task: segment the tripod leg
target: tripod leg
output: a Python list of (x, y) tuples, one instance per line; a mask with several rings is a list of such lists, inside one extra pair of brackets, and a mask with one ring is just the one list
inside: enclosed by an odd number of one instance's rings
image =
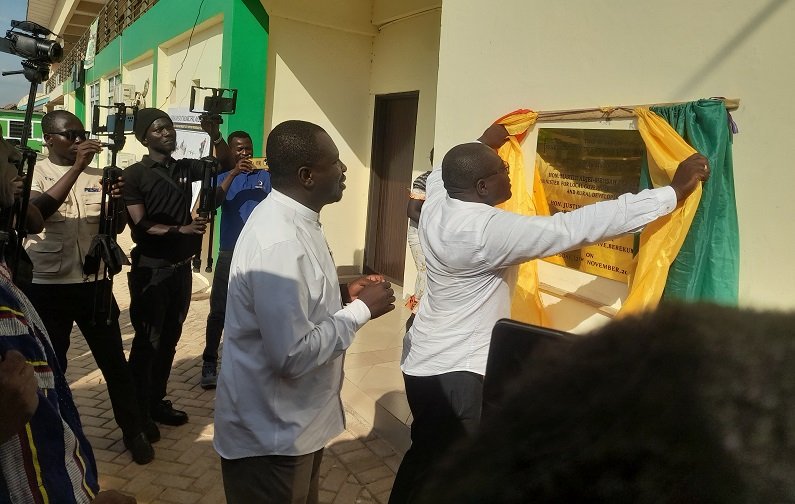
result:
[[(107, 316), (106, 321), (106, 325), (109, 326), (112, 324), (112, 319), (113, 315), (112, 310), (113, 290), (113, 275), (107, 277), (104, 288), (108, 289), (103, 298), (105, 302), (105, 307)], [(107, 269), (106, 272), (107, 275)]]
[(206, 261), (207, 265), (205, 269), (205, 272), (209, 273), (213, 271), (213, 258), (212, 251), (213, 247), (214, 227), (214, 213), (210, 214), (211, 219), (209, 223), (208, 249), (207, 252)]

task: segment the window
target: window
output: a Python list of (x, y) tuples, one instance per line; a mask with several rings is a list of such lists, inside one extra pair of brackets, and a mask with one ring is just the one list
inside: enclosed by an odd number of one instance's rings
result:
[(100, 92), (99, 81), (89, 85), (89, 107), (86, 114), (87, 121), (86, 125), (86, 129), (92, 129), (93, 122), (94, 106), (96, 105), (100, 105)]
[(100, 94), (99, 83), (95, 82), (89, 86), (90, 88), (90, 101), (91, 105), (98, 105), (100, 100)]
[(120, 73), (108, 78), (108, 90), (107, 105), (113, 105), (115, 102), (115, 93), (116, 89), (121, 83), (121, 77)]
[(9, 123), (9, 127), (8, 136), (14, 138), (20, 139), (23, 135), (24, 127), (24, 121), (18, 121), (10, 120)]

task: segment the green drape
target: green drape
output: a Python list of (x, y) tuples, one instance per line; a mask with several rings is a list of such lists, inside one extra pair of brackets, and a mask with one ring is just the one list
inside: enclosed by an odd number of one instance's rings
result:
[[(729, 125), (728, 114), (722, 101), (714, 100), (700, 100), (684, 104), (650, 108), (664, 119), (694, 148), (709, 159), (711, 174), (709, 181), (705, 184), (700, 204), (688, 234), (676, 259), (670, 268), (663, 296), (663, 300), (700, 301), (709, 301), (736, 306), (738, 298), (739, 270), (739, 236), (734, 186), (732, 155), (732, 135)], [(647, 187), (649, 183), (648, 168), (644, 162), (641, 183)]]

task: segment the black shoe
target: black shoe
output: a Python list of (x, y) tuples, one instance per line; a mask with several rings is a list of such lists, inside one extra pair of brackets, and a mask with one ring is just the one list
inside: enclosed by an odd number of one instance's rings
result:
[(214, 362), (204, 362), (202, 369), (200, 386), (206, 390), (211, 389), (215, 389), (217, 384), (217, 364)]
[(174, 409), (171, 401), (163, 400), (155, 404), (151, 409), (151, 416), (154, 421), (165, 425), (178, 426), (182, 425), (188, 422), (188, 415), (183, 411)]
[(143, 431), (147, 438), (150, 443), (156, 443), (161, 439), (161, 435), (159, 429), (156, 424), (152, 420), (143, 426)]
[(154, 451), (146, 435), (142, 432), (132, 438), (124, 437), (123, 440), (124, 445), (130, 452), (134, 461), (138, 464), (141, 465), (150, 463), (154, 458)]

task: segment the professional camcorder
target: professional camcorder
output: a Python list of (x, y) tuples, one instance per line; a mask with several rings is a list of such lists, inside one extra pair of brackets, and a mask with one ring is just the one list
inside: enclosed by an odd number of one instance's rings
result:
[[(236, 109), (237, 89), (218, 88), (191, 86), (190, 111), (199, 113), (203, 116), (207, 115), (210, 116), (224, 114), (234, 114)], [(196, 105), (201, 104), (201, 106)]]
[(22, 70), (2, 72), (3, 76), (18, 74), (23, 74), (30, 84), (19, 150), (22, 156), (17, 164), (18, 175), (23, 178), (24, 182), (22, 194), (12, 208), (0, 210), (0, 256), (5, 259), (10, 268), (14, 282), (23, 288), (32, 281), (32, 264), (24, 250), (23, 243), (27, 233), (26, 221), (36, 153), (26, 146), (32, 132), (32, 118), (37, 86), (48, 79), (50, 63), (61, 61), (63, 57), (63, 49), (57, 41), (45, 39), (47, 35), (55, 35), (49, 30), (31, 21), (11, 21), (11, 30), (6, 31), (6, 36), (0, 39), (0, 51), (21, 57)]
[(63, 48), (57, 41), (45, 39), (52, 32), (46, 28), (31, 21), (19, 21), (11, 20), (11, 29), (6, 32), (5, 38), (0, 38), (0, 51), (19, 56), (34, 62), (48, 63), (59, 62), (63, 57)]

